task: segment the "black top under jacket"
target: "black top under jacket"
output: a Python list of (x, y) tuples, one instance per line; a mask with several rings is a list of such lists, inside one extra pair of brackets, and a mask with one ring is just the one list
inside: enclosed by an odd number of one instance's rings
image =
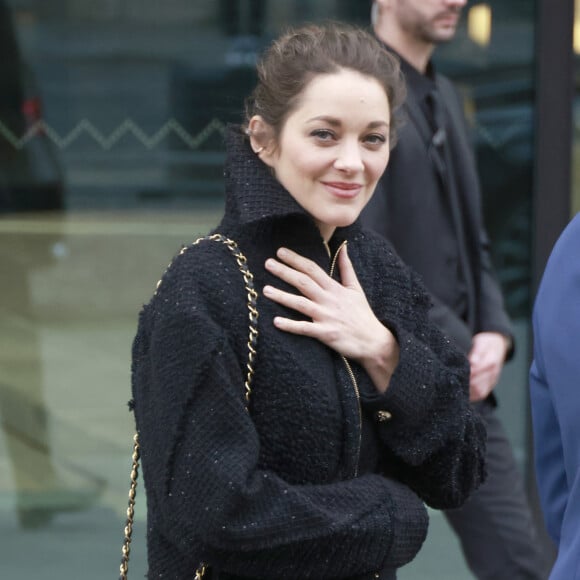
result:
[(274, 316), (300, 316), (261, 296), (265, 283), (296, 292), (266, 271), (263, 264), (281, 245), (297, 251), (328, 270), (331, 259), (313, 219), (300, 207), (253, 152), (241, 132), (230, 129), (226, 170), (226, 211), (217, 231), (235, 240), (248, 259), (258, 294), (259, 326), (258, 353), (249, 413), (243, 404), (248, 320), (244, 283), (235, 260), (223, 244), (207, 241), (190, 247), (173, 260), (152, 300), (142, 310), (133, 349), (133, 395), (147, 497), (149, 578), (190, 580), (200, 560), (208, 563), (221, 579), (306, 580), (394, 578), (395, 570), (413, 559), (426, 537), (428, 516), (423, 502), (437, 508), (459, 507), (484, 478), (485, 429), (468, 404), (468, 367), (465, 359), (428, 320), (429, 299), (417, 277), (400, 261), (383, 237), (354, 225), (337, 229), (329, 244), (333, 255), (346, 240), (350, 257), (374, 314), (398, 337), (401, 357), (386, 394), (380, 395), (362, 368), (351, 360), (356, 385), (338, 354), (315, 339), (281, 332), (272, 323)]

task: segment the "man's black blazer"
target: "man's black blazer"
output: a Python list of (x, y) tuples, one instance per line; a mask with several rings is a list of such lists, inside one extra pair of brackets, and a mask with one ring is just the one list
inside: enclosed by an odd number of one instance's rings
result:
[[(422, 277), (433, 298), (432, 319), (463, 352), (469, 353), (473, 334), (485, 331), (499, 332), (512, 337), (510, 321), (505, 309), (501, 291), (492, 269), (489, 251), (489, 243), (483, 221), (479, 180), (460, 98), (450, 81), (438, 74), (436, 81), (445, 108), (447, 138), (442, 148), (456, 175), (451, 193), (442, 178), (440, 165), (432, 150), (432, 131), (410, 88), (403, 110), (405, 119), (387, 168), (373, 196), (361, 217), (363, 224), (377, 231), (389, 239), (404, 261), (416, 270)], [(440, 220), (442, 200), (440, 196), (449, 196), (448, 208), (453, 208), (456, 218), (462, 221), (462, 243), (472, 276), (466, 289), (470, 315), (462, 317), (440, 298), (450, 295), (447, 285), (457, 279), (457, 248), (446, 248), (440, 242), (444, 225)], [(448, 261), (440, 252), (450, 252)]]

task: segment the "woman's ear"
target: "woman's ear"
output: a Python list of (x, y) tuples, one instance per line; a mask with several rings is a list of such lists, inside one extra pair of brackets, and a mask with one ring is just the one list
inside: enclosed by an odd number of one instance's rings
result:
[(248, 124), (248, 133), (252, 149), (266, 165), (273, 166), (272, 157), (275, 150), (275, 141), (273, 128), (259, 115), (254, 115), (250, 120)]
[(382, 12), (391, 8), (391, 0), (374, 0), (371, 13), (372, 23), (375, 24), (380, 15), (381, 17)]

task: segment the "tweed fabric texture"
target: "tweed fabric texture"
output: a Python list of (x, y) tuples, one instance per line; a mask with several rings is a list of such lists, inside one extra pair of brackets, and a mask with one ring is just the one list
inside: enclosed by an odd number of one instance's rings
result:
[[(298, 319), (302, 316), (262, 297), (261, 290), (266, 283), (296, 292), (265, 270), (264, 261), (283, 245), (306, 256), (328, 271), (329, 258), (315, 223), (272, 176), (268, 168), (252, 153), (243, 136), (233, 129), (229, 132), (226, 171), (226, 212), (216, 231), (236, 240), (247, 257), (258, 292), (259, 325), (258, 354), (249, 414), (244, 401), (247, 319), (245, 288), (236, 263), (223, 245), (208, 241), (186, 249), (169, 267), (156, 294), (142, 310), (133, 347), (132, 381), (135, 415), (141, 443), (143, 472), (148, 502), (148, 578), (190, 579), (200, 560), (209, 563), (222, 579), (304, 580), (394, 578), (395, 570), (413, 559), (423, 543), (429, 523), (424, 502), (438, 508), (458, 507), (484, 478), (485, 431), (479, 418), (471, 411), (468, 401), (468, 364), (428, 320), (429, 301), (417, 277), (398, 259), (387, 241), (355, 225), (338, 229), (329, 244), (333, 254), (346, 239), (350, 258), (375, 314), (395, 334), (401, 346), (400, 361), (386, 394), (379, 394), (362, 368), (352, 363), (359, 389), (359, 396), (340, 356), (316, 340), (278, 331), (271, 322), (277, 314)], [(390, 421), (378, 421), (378, 410), (392, 413)]]

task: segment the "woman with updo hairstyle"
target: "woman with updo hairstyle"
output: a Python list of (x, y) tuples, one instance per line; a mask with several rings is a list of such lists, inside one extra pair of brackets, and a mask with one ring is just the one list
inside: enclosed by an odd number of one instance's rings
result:
[[(276, 580), (395, 579), (397, 569), (414, 559), (425, 538), (429, 521), (425, 504), (439, 509), (459, 507), (484, 478), (485, 431), (468, 401), (469, 368), (465, 359), (428, 320), (429, 299), (418, 277), (404, 265), (384, 238), (362, 229), (357, 220), (387, 165), (395, 139), (396, 113), (405, 93), (398, 64), (366, 31), (345, 25), (331, 24), (292, 29), (272, 44), (258, 64), (258, 85), (248, 100), (246, 123), (228, 130), (225, 170), (226, 211), (212, 238), (188, 246), (171, 262), (150, 302), (142, 310), (133, 349), (133, 405), (139, 437), (148, 509), (148, 579)], [(233, 240), (246, 259), (235, 259), (225, 240)], [(257, 326), (249, 338), (249, 320)], [(241, 274), (246, 266), (254, 277)]]

